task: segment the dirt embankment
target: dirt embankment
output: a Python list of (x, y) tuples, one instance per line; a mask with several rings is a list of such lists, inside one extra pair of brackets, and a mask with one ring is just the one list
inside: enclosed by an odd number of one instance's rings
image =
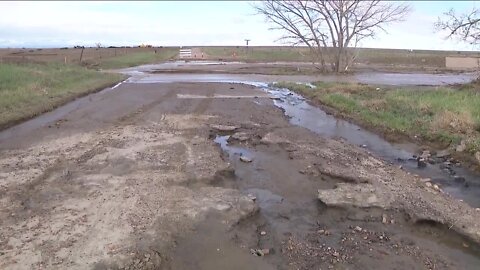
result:
[[(411, 175), (368, 154), (364, 149), (339, 141), (322, 138), (305, 129), (292, 126), (264, 92), (251, 86), (215, 83), (124, 83), (113, 91), (99, 93), (86, 102), (61, 114), (52, 114), (5, 132), (0, 137), (0, 221), (0, 268), (11, 269), (43, 268), (48, 269), (226, 269), (244, 269), (246, 263), (252, 269), (281, 269), (344, 268), (371, 269), (388, 265), (418, 269), (459, 269), (479, 265), (475, 249), (480, 240), (480, 213)], [(233, 126), (226, 129), (214, 125)]]

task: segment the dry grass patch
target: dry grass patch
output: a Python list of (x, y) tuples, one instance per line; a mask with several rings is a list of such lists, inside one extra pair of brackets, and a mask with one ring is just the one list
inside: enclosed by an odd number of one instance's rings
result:
[(475, 126), (476, 124), (473, 119), (470, 113), (464, 111), (458, 112), (454, 112), (446, 110), (436, 114), (433, 119), (431, 126), (432, 132), (447, 131), (453, 133), (459, 133), (468, 135), (472, 135), (475, 131)]

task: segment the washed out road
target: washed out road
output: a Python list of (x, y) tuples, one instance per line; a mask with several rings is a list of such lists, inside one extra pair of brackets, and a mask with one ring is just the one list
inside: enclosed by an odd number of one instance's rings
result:
[(0, 269), (411, 269), (475, 269), (480, 263), (478, 248), (480, 241), (480, 212), (411, 174), (381, 160), (364, 149), (341, 140), (325, 138), (307, 129), (293, 125), (275, 104), (272, 94), (252, 85), (227, 82), (158, 82), (153, 75), (143, 73), (113, 88), (80, 99), (51, 112), (0, 133)]

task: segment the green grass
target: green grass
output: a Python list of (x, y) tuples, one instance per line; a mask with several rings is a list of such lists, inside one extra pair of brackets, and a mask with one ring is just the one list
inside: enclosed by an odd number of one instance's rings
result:
[(99, 62), (94, 64), (103, 69), (109, 69), (130, 67), (140, 65), (160, 62), (165, 61), (169, 59), (174, 57), (178, 52), (178, 48), (158, 48), (157, 53), (151, 52), (140, 52), (123, 55), (104, 59), (99, 60)]
[(96, 71), (73, 65), (51, 64), (0, 64), (0, 128), (5, 127), (47, 111), (51, 110), (56, 107), (75, 98), (108, 86), (123, 79), (123, 75), (102, 73)]
[(316, 102), (326, 105), (346, 117), (387, 134), (400, 134), (411, 137), (418, 136), (427, 141), (440, 144), (445, 146), (458, 144), (462, 140), (466, 140), (468, 152), (474, 153), (480, 150), (480, 92), (477, 85), (473, 84), (457, 89), (452, 87), (432, 88), (404, 88), (378, 89), (374, 86), (356, 84), (319, 82), (313, 83), (318, 88), (312, 88), (301, 84), (281, 82), (274, 86), (288, 88)]

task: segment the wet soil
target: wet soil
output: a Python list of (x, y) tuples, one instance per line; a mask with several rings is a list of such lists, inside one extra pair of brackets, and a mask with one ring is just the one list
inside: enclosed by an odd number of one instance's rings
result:
[[(275, 94), (254, 86), (229, 82), (157, 82), (154, 75), (141, 74), (116, 87), (84, 98), (0, 133), (0, 268), (5, 269), (258, 269), (474, 269), (480, 262), (477, 245), (480, 241), (480, 213), (470, 206), (424, 184), (421, 180), (381, 160), (361, 147), (297, 125), (279, 109)], [(393, 199), (391, 206), (384, 208), (328, 205), (319, 201), (317, 190), (333, 190), (342, 183), (354, 185), (371, 184)]]

